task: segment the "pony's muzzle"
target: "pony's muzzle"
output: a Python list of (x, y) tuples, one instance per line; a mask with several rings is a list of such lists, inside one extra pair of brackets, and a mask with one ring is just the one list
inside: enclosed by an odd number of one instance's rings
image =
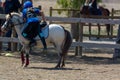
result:
[(1, 30), (2, 32), (6, 32), (7, 30), (7, 22), (6, 22), (2, 25)]
[(7, 31), (5, 27), (4, 29), (4, 24), (1, 28), (2, 33), (3, 32), (6, 32)]

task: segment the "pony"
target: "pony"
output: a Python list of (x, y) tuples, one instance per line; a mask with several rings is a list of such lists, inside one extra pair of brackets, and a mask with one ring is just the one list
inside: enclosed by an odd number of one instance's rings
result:
[[(89, 8), (89, 6), (82, 6), (80, 10), (80, 14), (82, 14), (84, 16), (94, 15), (95, 14), (91, 14)], [(99, 6), (99, 10), (101, 11), (102, 15), (100, 16), (110, 16), (110, 11), (108, 9), (104, 8), (101, 6)], [(111, 30), (110, 25), (111, 24), (105, 24), (106, 26), (106, 30), (108, 37), (110, 34), (110, 30), (111, 32), (110, 28)], [(98, 28), (98, 35), (100, 35), (100, 31), (101, 29), (99, 24), (97, 24)], [(89, 23), (89, 33), (91, 36), (91, 23)]]
[[(48, 32), (49, 35), (48, 36), (46, 39), (47, 46), (53, 45), (56, 49), (58, 53), (59, 56), (57, 66), (56, 64), (55, 68), (61, 68), (65, 66), (65, 58), (72, 43), (72, 37), (70, 32), (62, 27), (62, 26), (55, 24), (48, 24), (50, 25), (46, 25), (48, 26), (44, 28), (48, 28), (49, 31)], [(21, 53), (21, 57), (22, 65), (23, 67), (27, 67), (29, 64), (29, 54), (31, 51), (30, 49), (32, 48), (27, 44), (29, 44), (29, 40), (28, 40), (21, 35), (21, 33), (22, 29), (25, 24), (23, 21), (21, 14), (17, 13), (14, 12), (14, 13), (7, 14), (6, 16), (6, 20), (2, 27), (1, 28), (2, 31), (8, 31), (6, 30), (12, 29), (12, 27), (15, 29), (18, 36), (18, 38), (22, 46)], [(37, 43), (36, 47), (37, 45), (39, 48), (42, 44), (40, 40), (40, 39), (35, 38)], [(25, 55), (26, 53), (26, 57), (24, 57)]]

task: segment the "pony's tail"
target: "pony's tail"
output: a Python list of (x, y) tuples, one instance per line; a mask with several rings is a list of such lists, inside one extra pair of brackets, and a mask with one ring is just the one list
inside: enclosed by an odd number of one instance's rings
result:
[(68, 51), (72, 43), (72, 37), (69, 31), (68, 31), (64, 29), (65, 33), (65, 40), (64, 44), (62, 48), (62, 52), (63, 54), (67, 54)]

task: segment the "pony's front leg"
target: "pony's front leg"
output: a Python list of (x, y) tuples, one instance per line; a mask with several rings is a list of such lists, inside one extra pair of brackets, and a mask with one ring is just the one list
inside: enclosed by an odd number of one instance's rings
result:
[(29, 54), (26, 54), (26, 62), (24, 67), (27, 67), (29, 64)]
[(22, 47), (21, 50), (20, 55), (21, 53), (21, 57), (22, 67), (24, 65), (25, 61), (24, 52), (25, 54), (24, 47)]
[(26, 58), (26, 62), (24, 66), (25, 67), (27, 67), (29, 64), (29, 56), (30, 48), (28, 47), (25, 48)]
[(21, 55), (22, 67), (24, 65), (25, 61), (24, 55), (24, 51), (21, 51)]

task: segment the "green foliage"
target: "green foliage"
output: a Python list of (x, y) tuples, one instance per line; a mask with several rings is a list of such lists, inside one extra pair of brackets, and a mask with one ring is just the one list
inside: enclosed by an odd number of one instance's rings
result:
[[(83, 4), (84, 6), (85, 0), (57, 0), (57, 4), (61, 7), (60, 8), (73, 9), (78, 9), (78, 11)], [(63, 11), (59, 11), (58, 9), (58, 13), (61, 14), (62, 12)], [(97, 0), (98, 2), (102, 2), (102, 0)], [(68, 15), (69, 15), (69, 13), (65, 14)]]
[(98, 2), (102, 2), (102, 0), (97, 0)]
[[(85, 2), (85, 0), (57, 0), (57, 4), (60, 5), (61, 8), (65, 8), (70, 9), (68, 8), (76, 9), (80, 9), (80, 8)], [(101, 2), (101, 0), (96, 0), (99, 2)]]
[(59, 4), (61, 8), (72, 8), (79, 9), (80, 8), (79, 4), (80, 5), (84, 3), (84, 0), (57, 0), (58, 6)]

